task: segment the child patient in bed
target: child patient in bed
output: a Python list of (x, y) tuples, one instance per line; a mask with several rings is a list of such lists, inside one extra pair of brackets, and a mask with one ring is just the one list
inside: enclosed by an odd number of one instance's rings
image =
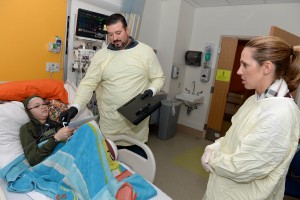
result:
[[(0, 178), (7, 181), (7, 189), (12, 192), (29, 192), (34, 190), (48, 196), (53, 199), (61, 199), (59, 198), (84, 200), (95, 199), (129, 199), (128, 195), (133, 197), (137, 195), (140, 199), (149, 199), (157, 194), (156, 189), (142, 177), (138, 174), (126, 173), (126, 169), (108, 155), (111, 154), (101, 133), (99, 127), (89, 123), (83, 125), (77, 128), (74, 135), (75, 128), (64, 127), (57, 122), (49, 119), (49, 110), (45, 101), (40, 96), (31, 96), (23, 101), (26, 112), (30, 118), (30, 122), (23, 125), (20, 130), (20, 137), (22, 146), (24, 150), (24, 155), (21, 155), (0, 170)], [(25, 159), (34, 167), (29, 167)], [(116, 179), (113, 173), (117, 172), (118, 175)], [(67, 140), (67, 143), (62, 142)]]
[(54, 150), (58, 143), (65, 141), (70, 137), (71, 137), (75, 129), (76, 128), (72, 128), (64, 127), (59, 123), (50, 119), (49, 116), (49, 110), (48, 105), (43, 98), (35, 95), (27, 98), (23, 101), (26, 113), (29, 115), (30, 121), (22, 126), (20, 130), (20, 138), (21, 142), (24, 152), (25, 157), (31, 166), (33, 166), (41, 162), (46, 158), (53, 153), (53, 149)]

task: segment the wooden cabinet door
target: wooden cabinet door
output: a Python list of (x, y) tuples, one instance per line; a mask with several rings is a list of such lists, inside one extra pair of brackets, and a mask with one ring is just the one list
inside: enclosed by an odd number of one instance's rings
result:
[[(211, 101), (209, 112), (206, 129), (206, 133), (205, 138), (213, 141), (220, 136), (220, 133), (223, 120), (226, 103), (227, 95), (229, 89), (230, 81), (230, 77), (229, 80), (221, 80), (215, 79)], [(216, 72), (216, 76), (219, 70), (225, 70), (232, 71), (238, 43), (238, 38), (234, 37), (223, 37), (221, 41), (220, 53), (219, 55), (217, 67)]]
[(300, 45), (300, 37), (280, 28), (275, 26), (271, 26), (270, 32), (269, 35), (279, 37), (281, 38), (290, 44), (290, 45), (294, 46), (296, 45)]
[[(270, 32), (269, 35), (279, 37), (286, 41), (287, 42), (292, 46), (300, 45), (300, 37), (280, 28), (275, 26), (271, 26)], [(298, 89), (293, 92), (292, 91), (292, 95), (297, 103), (298, 100), (299, 86)]]

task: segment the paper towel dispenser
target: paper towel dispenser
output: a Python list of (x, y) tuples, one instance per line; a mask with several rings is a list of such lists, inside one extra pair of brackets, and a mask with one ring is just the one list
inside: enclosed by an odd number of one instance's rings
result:
[(187, 51), (185, 55), (185, 64), (187, 65), (200, 66), (201, 64), (201, 58), (202, 52), (200, 51)]

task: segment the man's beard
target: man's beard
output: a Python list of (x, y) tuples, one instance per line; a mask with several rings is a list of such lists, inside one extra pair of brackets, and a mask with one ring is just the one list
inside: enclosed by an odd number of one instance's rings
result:
[[(127, 40), (124, 42), (120, 41), (122, 40), (117, 40), (115, 41), (114, 41), (112, 45), (113, 45), (113, 47), (119, 50), (124, 49), (128, 44), (128, 40)], [(121, 45), (119, 46), (115, 45), (115, 42), (121, 42)]]

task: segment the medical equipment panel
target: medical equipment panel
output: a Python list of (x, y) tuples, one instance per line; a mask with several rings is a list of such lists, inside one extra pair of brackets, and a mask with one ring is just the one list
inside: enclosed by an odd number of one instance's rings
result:
[(77, 37), (81, 37), (90, 39), (99, 40), (105, 40), (106, 38), (106, 28), (105, 26), (107, 15), (102, 14), (79, 8), (78, 10), (76, 26), (75, 34)]

